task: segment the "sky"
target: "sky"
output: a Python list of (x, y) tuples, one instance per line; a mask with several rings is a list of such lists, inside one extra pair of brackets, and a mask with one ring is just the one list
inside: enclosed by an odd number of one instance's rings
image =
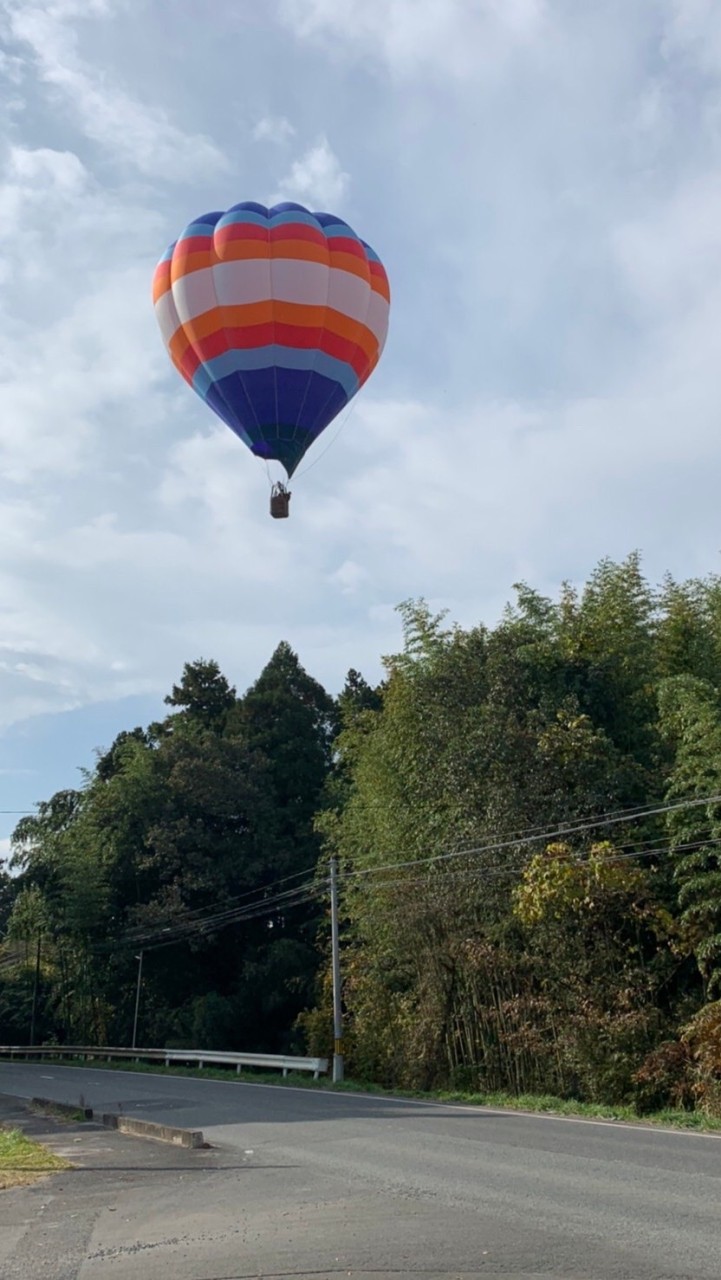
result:
[[(119, 730), (154, 719), (185, 661), (213, 656), (240, 692), (253, 682), (281, 639), (289, 640), (312, 675), (337, 692), (350, 665), (374, 679), (401, 640), (397, 603), (422, 596), (463, 624), (495, 622), (520, 579), (551, 595), (564, 580), (582, 583), (599, 559), (640, 550), (651, 580), (710, 573), (719, 569), (721, 439), (721, 6), (714, 0), (215, 0), (0, 0), (0, 857), (6, 853), (16, 814), (61, 787), (75, 786)], [(340, 423), (316, 443), (293, 487), (290, 521), (270, 520), (266, 471), (177, 376), (162, 345), (149, 298), (154, 263), (193, 216), (245, 200), (291, 200), (342, 215), (382, 257), (392, 283), (391, 329), (382, 362)]]

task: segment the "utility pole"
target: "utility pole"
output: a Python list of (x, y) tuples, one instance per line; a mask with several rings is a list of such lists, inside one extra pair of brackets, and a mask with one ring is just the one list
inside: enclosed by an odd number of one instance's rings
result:
[(333, 1068), (332, 1077), (334, 1083), (341, 1082), (344, 1076), (343, 1030), (342, 1013), (340, 959), (339, 944), (337, 865), (337, 861), (334, 856), (330, 861), (330, 889), (331, 911), (332, 955), (333, 994), (334, 1038)]
[(41, 941), (42, 935), (38, 932), (37, 941), (34, 983), (29, 1043), (31, 1047), (35, 1045), (35, 1036), (36, 1018), (38, 998), (40, 974), (41, 950)]
[(134, 1017), (132, 1039), (132, 1048), (136, 1048), (137, 1031), (140, 997), (142, 977), (143, 959), (143, 951), (142, 948), (139, 954), (136, 958), (139, 960), (137, 979), (136, 995)]

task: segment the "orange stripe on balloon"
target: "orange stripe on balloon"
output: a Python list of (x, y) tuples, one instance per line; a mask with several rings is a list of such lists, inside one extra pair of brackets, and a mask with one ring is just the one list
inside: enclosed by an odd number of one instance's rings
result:
[(368, 261), (365, 256), (361, 258), (346, 252), (335, 252), (332, 247), (332, 240), (329, 244), (330, 250), (330, 266), (336, 269), (343, 270), (368, 282), (369, 278)]
[[(293, 329), (298, 339), (289, 345), (311, 347), (318, 344), (321, 334), (327, 333), (334, 338), (351, 346), (357, 345), (366, 359), (373, 359), (378, 351), (378, 340), (369, 328), (331, 308), (313, 307), (270, 300), (266, 302), (230, 307), (218, 307), (208, 311), (188, 322), (178, 330), (171, 340), (171, 350), (181, 332), (186, 343), (191, 342), (196, 349), (203, 351), (202, 360), (214, 358), (206, 353), (205, 343), (220, 334), (224, 335), (222, 350), (234, 347), (244, 348), (273, 343), (273, 327)], [(212, 342), (213, 355), (221, 354), (216, 343)]]
[(236, 328), (275, 321), (316, 329), (327, 328), (340, 336), (353, 340), (359, 328), (368, 346), (377, 345), (377, 339), (370, 329), (335, 309), (269, 299), (263, 302), (216, 307), (195, 317), (191, 323), (194, 335), (200, 340), (224, 326)]
[(370, 282), (374, 291), (378, 293), (390, 303), (390, 288), (387, 275), (381, 264), (374, 261), (370, 260), (369, 263), (371, 277)]
[(153, 303), (156, 303), (164, 294), (168, 292), (171, 286), (171, 262), (169, 259), (161, 262), (156, 268), (153, 279), (153, 286), (152, 291)]
[(216, 256), (207, 250), (203, 252), (196, 252), (185, 255), (181, 253), (174, 253), (171, 263), (171, 278), (173, 282), (186, 275), (198, 270), (204, 269), (215, 264), (218, 260)]

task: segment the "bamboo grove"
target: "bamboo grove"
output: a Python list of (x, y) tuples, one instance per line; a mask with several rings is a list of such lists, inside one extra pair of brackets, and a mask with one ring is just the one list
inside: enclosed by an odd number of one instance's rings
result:
[(565, 585), (554, 601), (521, 584), (497, 626), (453, 627), (418, 601), (401, 605), (404, 647), (384, 661), (385, 679), (375, 688), (352, 670), (339, 697), (331, 698), (282, 642), (254, 685), (240, 697), (211, 661), (188, 663), (161, 722), (122, 733), (97, 759), (80, 789), (54, 795), (17, 824), (10, 873), (0, 873), (0, 1042), (129, 1043), (139, 950), (145, 955), (139, 1039), (145, 1044), (329, 1052), (332, 1032), (326, 877), (329, 855), (340, 867), (343, 991), (350, 1071), (356, 1078), (404, 1088), (502, 1090), (635, 1105), (640, 1112), (671, 1106), (721, 1113), (721, 580), (716, 577), (651, 586), (634, 554), (621, 564), (603, 561), (580, 590)]

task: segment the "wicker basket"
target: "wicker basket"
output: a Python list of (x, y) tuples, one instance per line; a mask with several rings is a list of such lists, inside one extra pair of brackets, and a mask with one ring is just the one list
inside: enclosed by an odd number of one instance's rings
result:
[(273, 489), (270, 500), (270, 513), (273, 518), (280, 519), (289, 517), (289, 505), (291, 494), (285, 488), (278, 486)]

